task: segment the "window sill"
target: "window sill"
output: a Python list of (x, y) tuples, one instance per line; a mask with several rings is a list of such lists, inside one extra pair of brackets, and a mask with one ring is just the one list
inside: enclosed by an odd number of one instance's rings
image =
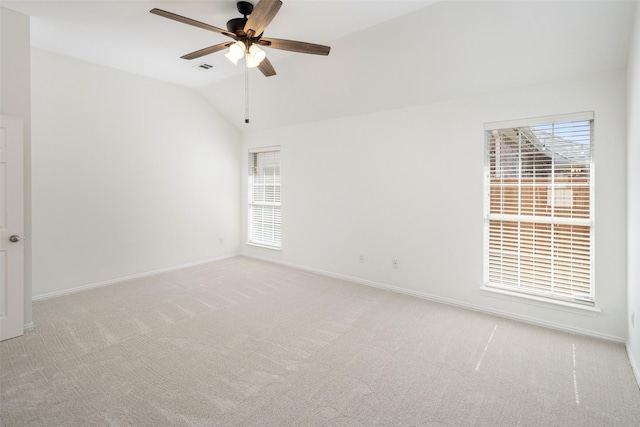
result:
[(515, 301), (527, 304), (554, 309), (567, 312), (593, 316), (598, 316), (602, 311), (597, 307), (566, 301), (558, 300), (520, 293), (492, 287), (483, 286), (479, 289), (489, 296), (512, 301)]
[(268, 249), (276, 251), (280, 251), (283, 249), (280, 247), (276, 247), (272, 246), (264, 245), (259, 244), (250, 242), (246, 242), (246, 245), (260, 248)]

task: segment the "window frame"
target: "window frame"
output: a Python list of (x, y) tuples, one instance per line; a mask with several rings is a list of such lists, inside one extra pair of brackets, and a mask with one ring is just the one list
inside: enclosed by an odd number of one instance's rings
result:
[[(249, 148), (247, 158), (248, 164), (247, 205), (247, 245), (256, 246), (276, 250), (282, 250), (282, 198), (281, 194), (282, 182), (282, 167), (281, 146), (270, 146), (266, 147)], [(257, 201), (254, 199), (256, 183), (253, 166), (254, 162), (263, 153), (277, 153), (277, 165), (278, 169), (277, 180), (272, 183), (273, 189), (273, 197), (278, 199), (278, 201)], [(256, 238), (255, 233), (256, 228), (254, 220), (254, 210), (256, 206), (267, 207), (274, 207), (273, 217), (277, 218), (272, 222), (262, 226), (262, 229), (274, 228), (272, 230), (275, 234), (274, 238), (270, 240)], [(263, 183), (265, 187), (268, 185)]]
[[(595, 116), (593, 111), (557, 115), (488, 123), (484, 124), (484, 186), (483, 201), (484, 205), (483, 220), (483, 284), (481, 289), (495, 293), (547, 303), (579, 308), (599, 312), (595, 307), (596, 300), (595, 277), (595, 140), (594, 122)], [(553, 216), (546, 218), (533, 214), (529, 216), (520, 214), (524, 203), (518, 192), (518, 215), (512, 215), (491, 213), (491, 185), (492, 175), (490, 132), (512, 129), (582, 121), (589, 122), (590, 128), (588, 171), (587, 179), (589, 191), (589, 206), (587, 218), (574, 223), (589, 227), (589, 298), (563, 295), (560, 293), (525, 290), (519, 276), (516, 285), (508, 285), (492, 282), (490, 278), (491, 269), (490, 238), (490, 221), (509, 221), (517, 219), (518, 224), (518, 236), (522, 235), (520, 226), (524, 221), (533, 224), (547, 223), (556, 224), (568, 224), (574, 222), (573, 217), (569, 219)], [(521, 147), (518, 153), (518, 191), (521, 191), (523, 174), (522, 155)], [(518, 269), (521, 268), (521, 247), (517, 249), (518, 257)], [(549, 173), (555, 174), (557, 170), (554, 163)], [(548, 188), (556, 188), (553, 179)], [(552, 292), (555, 286), (552, 282), (550, 286)], [(553, 195), (558, 199), (554, 189)], [(559, 206), (554, 204), (552, 210)], [(551, 255), (555, 250), (551, 248)]]

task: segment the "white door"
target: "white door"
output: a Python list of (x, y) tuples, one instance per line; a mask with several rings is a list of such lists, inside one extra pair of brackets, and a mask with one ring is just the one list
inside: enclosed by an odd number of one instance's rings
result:
[(0, 120), (0, 340), (12, 338), (23, 334), (24, 324), (24, 294), (23, 283), (24, 279), (23, 206), (23, 123), (21, 119), (14, 117), (1, 115)]

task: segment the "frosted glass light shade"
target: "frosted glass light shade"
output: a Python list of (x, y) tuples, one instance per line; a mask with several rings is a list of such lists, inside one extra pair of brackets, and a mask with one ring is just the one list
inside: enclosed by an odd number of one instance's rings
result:
[(247, 67), (250, 68), (254, 68), (258, 66), (258, 63), (254, 60), (250, 54), (248, 54), (246, 55)]
[(264, 60), (266, 56), (266, 53), (256, 45), (254, 44), (252, 45), (251, 45), (249, 49), (249, 53), (253, 60), (258, 64)]
[(232, 44), (229, 48), (229, 54), (233, 56), (238, 59), (239, 59), (243, 57), (245, 53), (246, 47), (244, 43), (240, 41), (235, 42), (237, 43)]
[(237, 65), (239, 59), (235, 57), (235, 56), (230, 53), (232, 52), (227, 52), (225, 55), (225, 57), (231, 61), (234, 65)]

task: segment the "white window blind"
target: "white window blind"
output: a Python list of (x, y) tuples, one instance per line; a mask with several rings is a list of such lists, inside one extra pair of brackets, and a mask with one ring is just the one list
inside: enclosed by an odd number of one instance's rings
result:
[(593, 305), (594, 298), (593, 279), (593, 194), (592, 179), (593, 113), (587, 113), (584, 118), (555, 118), (551, 121), (539, 121), (540, 124), (485, 126), (487, 179), (485, 202), (485, 286)]
[(249, 153), (249, 192), (248, 239), (250, 243), (277, 248), (281, 248), (281, 186), (280, 163), (280, 149), (271, 149), (267, 151), (263, 150)]

